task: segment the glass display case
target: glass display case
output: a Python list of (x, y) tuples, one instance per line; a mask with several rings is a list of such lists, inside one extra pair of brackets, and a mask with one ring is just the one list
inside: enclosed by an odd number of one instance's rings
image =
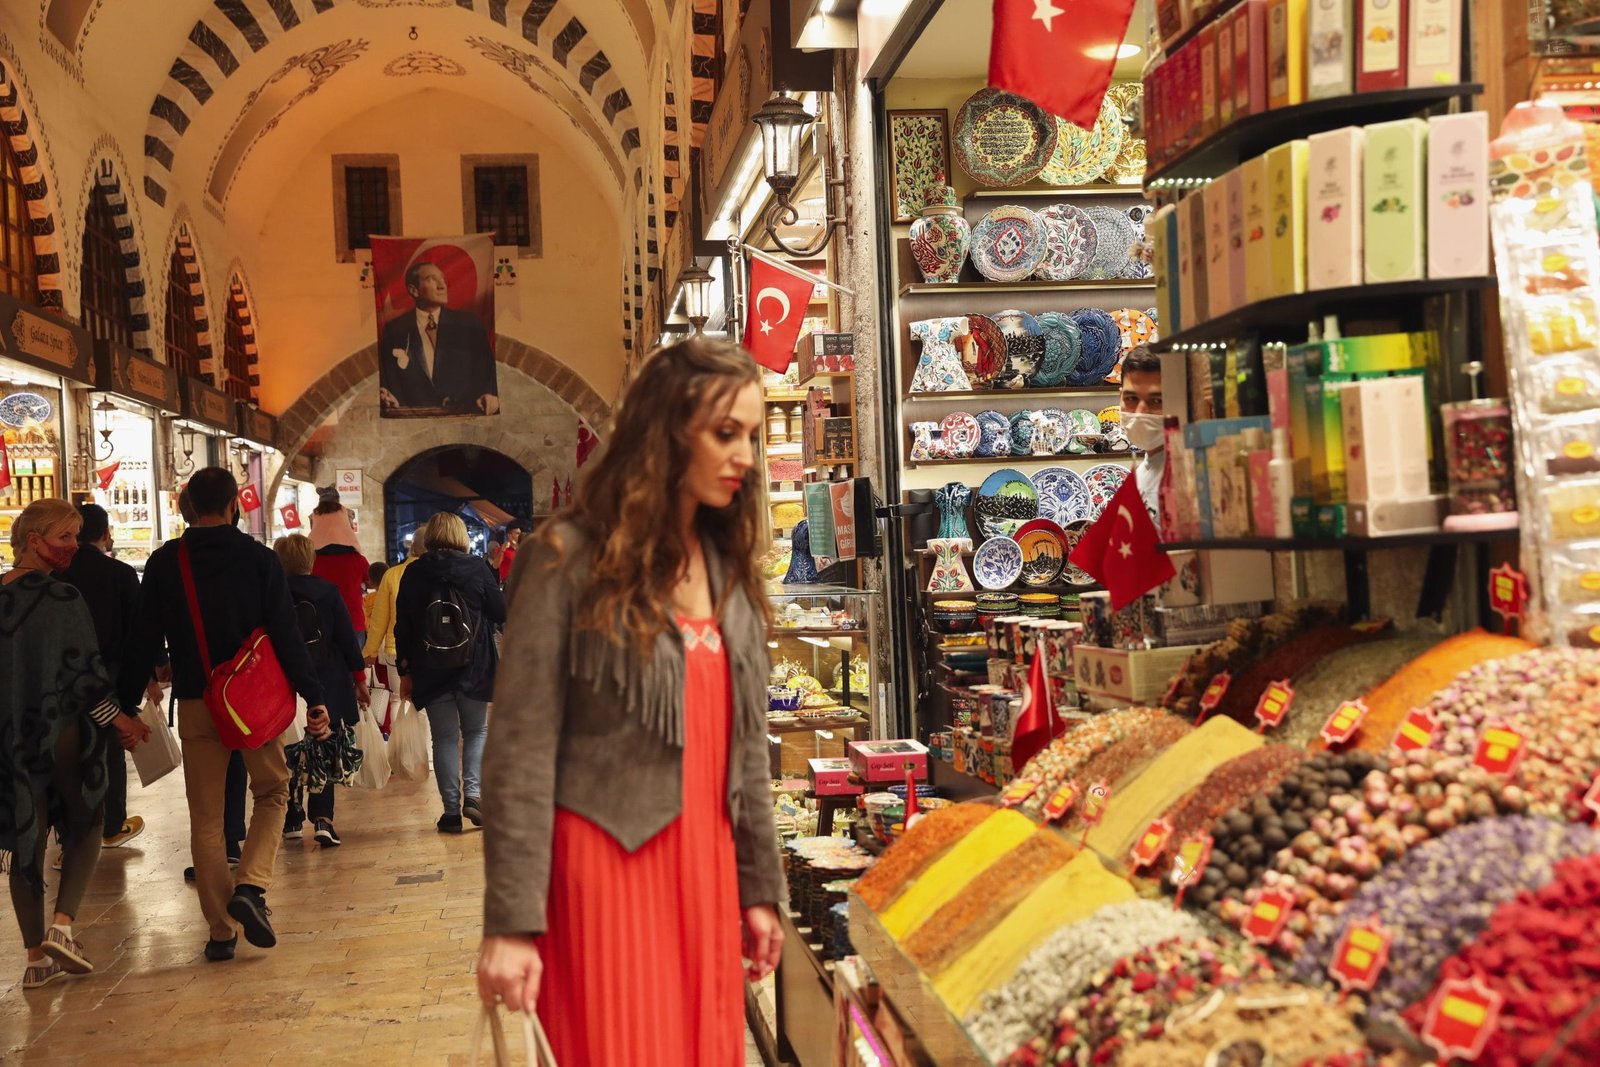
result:
[(872, 723), (877, 721), (876, 679), (872, 678), (873, 623), (869, 603), (876, 592), (832, 585), (788, 585), (769, 591), (773, 619), (769, 642), (772, 664), (769, 686), (768, 734), (773, 746), (774, 777), (801, 778), (807, 774), (809, 758), (845, 757), (848, 742), (872, 737)]

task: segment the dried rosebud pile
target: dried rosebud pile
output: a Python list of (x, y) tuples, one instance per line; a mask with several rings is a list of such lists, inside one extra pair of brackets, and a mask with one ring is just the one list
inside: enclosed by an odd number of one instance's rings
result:
[(1428, 702), (1439, 717), (1439, 726), (1434, 735), (1432, 747), (1453, 755), (1472, 756), (1485, 723), (1501, 717), (1515, 725), (1520, 717), (1552, 705), (1557, 686), (1564, 688), (1560, 703), (1568, 703), (1577, 692), (1600, 687), (1600, 650), (1542, 647), (1501, 659), (1480, 663), (1461, 673)]
[(1600, 766), (1600, 689), (1581, 679), (1554, 687), (1540, 708), (1516, 719), (1512, 725), (1524, 735), (1524, 755), (1515, 772), (1518, 780), (1528, 794), (1531, 811), (1558, 816), (1569, 821), (1590, 821), (1594, 815), (1581, 801)]
[(1365, 1062), (1366, 1041), (1356, 1024), (1358, 1005), (1352, 1001), (1338, 1004), (1321, 992), (1279, 982), (1247, 984), (1224, 993), (1213, 994), (1218, 1003), (1197, 1005), (1191, 1019), (1189, 1011), (1170, 1016), (1164, 1036), (1130, 1047), (1118, 1061), (1125, 1067), (1170, 1067), (1181, 1064), (1205, 1064), (1209, 1051), (1242, 1041), (1258, 1044), (1270, 1062), (1288, 1064), (1325, 1063), (1329, 1057), (1352, 1058), (1354, 1063)]
[[(1476, 1063), (1496, 1067), (1539, 1063), (1600, 1064), (1600, 1011), (1566, 1033), (1562, 1032), (1600, 995), (1600, 855), (1586, 855), (1561, 862), (1551, 883), (1536, 892), (1523, 894), (1496, 909), (1485, 932), (1440, 967), (1439, 980), (1477, 978), (1504, 998), (1496, 1028)], [(1431, 991), (1405, 1012), (1405, 1021), (1415, 1030), (1420, 1030), (1436, 991)]]
[(1122, 1050), (1136, 1042), (1160, 1036), (1171, 1011), (1217, 989), (1273, 977), (1272, 965), (1266, 956), (1241, 941), (1223, 943), (1204, 938), (1192, 941), (1171, 940), (1124, 957), (1096, 977), (1087, 993), (1060, 1010), (1051, 1036), (1036, 1038), (1013, 1053), (1006, 1063), (1014, 1067), (1073, 1064), (1103, 1064), (1115, 1062)]
[(1496, 907), (1524, 891), (1546, 885), (1561, 861), (1600, 849), (1600, 833), (1537, 817), (1504, 817), (1485, 820), (1425, 842), (1366, 884), (1337, 917), (1317, 924), (1316, 933), (1294, 963), (1295, 978), (1308, 984), (1328, 980), (1327, 969), (1340, 937), (1352, 923), (1375, 916), (1393, 935), (1389, 961), (1368, 999), (1371, 1018), (1387, 1024), (1431, 989), (1440, 965), (1467, 940), (1486, 927)]

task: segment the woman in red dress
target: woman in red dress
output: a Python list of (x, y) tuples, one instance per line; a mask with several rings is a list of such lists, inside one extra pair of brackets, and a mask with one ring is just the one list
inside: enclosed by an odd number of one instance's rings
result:
[(758, 368), (741, 348), (696, 337), (649, 357), (623, 402), (608, 450), (591, 470), (574, 506), (530, 537), (512, 574), (504, 650), (483, 769), (486, 868), (485, 935), (478, 971), (482, 999), (541, 1015), (560, 1063), (585, 1067), (739, 1067), (744, 1060), (742, 976), (760, 980), (774, 968), (782, 947), (776, 912), (785, 892), (773, 821), (765, 737), (767, 608), (754, 556), (765, 532), (753, 446), (764, 420)]

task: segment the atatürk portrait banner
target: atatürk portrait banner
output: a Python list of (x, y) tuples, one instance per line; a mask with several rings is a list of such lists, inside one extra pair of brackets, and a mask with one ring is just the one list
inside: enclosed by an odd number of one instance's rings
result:
[(372, 258), (379, 337), (380, 410), (384, 417), (484, 416), (499, 413), (494, 337), (493, 234), (431, 238), (371, 237)]

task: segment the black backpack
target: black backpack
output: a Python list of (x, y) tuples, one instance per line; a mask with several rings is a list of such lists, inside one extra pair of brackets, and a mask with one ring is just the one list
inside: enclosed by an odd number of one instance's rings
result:
[(475, 627), (472, 615), (458, 591), (451, 584), (441, 583), (431, 591), (423, 616), (421, 631), (421, 653), (416, 666), (435, 671), (459, 670), (470, 664), (474, 647)]
[(295, 598), (293, 602), (299, 628), (303, 639), (314, 663), (319, 665), (325, 660), (327, 645), (321, 623), (320, 615), (314, 603), (308, 600)]

